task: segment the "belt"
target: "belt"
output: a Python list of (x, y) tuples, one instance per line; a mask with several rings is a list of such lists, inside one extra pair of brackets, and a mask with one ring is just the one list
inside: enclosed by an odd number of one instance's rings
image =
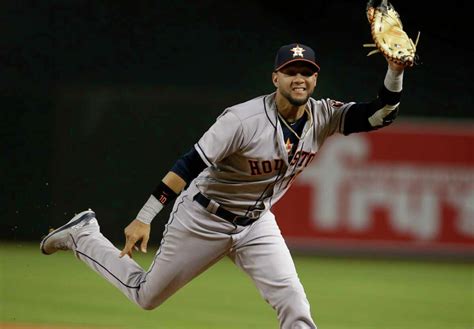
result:
[(192, 199), (196, 201), (210, 212), (236, 225), (242, 226), (246, 226), (250, 225), (257, 220), (244, 216), (237, 215), (225, 209), (214, 201), (212, 201), (199, 192)]

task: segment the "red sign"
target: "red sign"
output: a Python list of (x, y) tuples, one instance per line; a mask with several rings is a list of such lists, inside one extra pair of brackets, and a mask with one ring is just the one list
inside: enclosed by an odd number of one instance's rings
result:
[(474, 124), (461, 125), (406, 123), (398, 123), (375, 132), (354, 134), (348, 136), (334, 135), (327, 140), (311, 164), (297, 179), (286, 195), (273, 209), (283, 234), (289, 244), (298, 247), (319, 247), (380, 249), (385, 247), (393, 249), (444, 251), (459, 253), (473, 252), (474, 242)]

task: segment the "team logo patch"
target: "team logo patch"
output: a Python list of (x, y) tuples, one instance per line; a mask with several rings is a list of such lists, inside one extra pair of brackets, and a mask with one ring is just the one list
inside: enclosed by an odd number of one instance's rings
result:
[(334, 100), (330, 100), (330, 106), (336, 108), (338, 108), (344, 105), (344, 103), (339, 101)]

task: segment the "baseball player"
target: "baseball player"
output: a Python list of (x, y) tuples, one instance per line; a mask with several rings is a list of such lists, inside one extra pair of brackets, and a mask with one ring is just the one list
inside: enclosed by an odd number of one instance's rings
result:
[[(228, 257), (251, 278), (262, 296), (275, 310), (281, 328), (316, 328), (304, 289), (298, 277), (293, 260), (282, 236), (271, 208), (283, 196), (297, 176), (310, 164), (327, 138), (336, 133), (347, 135), (357, 132), (369, 132), (390, 124), (396, 116), (401, 95), (404, 66), (390, 62), (377, 98), (370, 102), (341, 102), (328, 99), (314, 100), (312, 96), (320, 69), (314, 50), (305, 45), (294, 43), (282, 46), (277, 52), (272, 80), (276, 91), (227, 108), (221, 113), (213, 124), (191, 148), (174, 165), (157, 186), (136, 217), (124, 230), (126, 241), (124, 248), (120, 250), (101, 234), (95, 212), (90, 209), (79, 213), (66, 224), (50, 233), (41, 241), (40, 248), (43, 253), (49, 255), (59, 250), (73, 250), (76, 256), (121, 291), (132, 301), (144, 309), (154, 309), (187, 283), (224, 257)], [(137, 248), (146, 253), (151, 221), (163, 208), (174, 201), (174, 204), (160, 246), (149, 269), (145, 270), (132, 259), (132, 251)]]

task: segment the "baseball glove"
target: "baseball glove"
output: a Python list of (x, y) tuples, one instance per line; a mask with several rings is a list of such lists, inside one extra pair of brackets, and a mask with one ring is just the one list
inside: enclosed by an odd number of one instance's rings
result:
[(371, 27), (371, 34), (374, 44), (364, 44), (363, 47), (372, 47), (377, 49), (370, 51), (367, 56), (380, 52), (389, 60), (404, 66), (413, 66), (416, 62), (416, 48), (420, 34), (419, 32), (415, 44), (403, 29), (403, 26), (399, 14), (387, 0), (382, 0), (379, 5), (375, 6), (373, 0), (369, 0), (367, 4), (366, 11), (367, 18)]

